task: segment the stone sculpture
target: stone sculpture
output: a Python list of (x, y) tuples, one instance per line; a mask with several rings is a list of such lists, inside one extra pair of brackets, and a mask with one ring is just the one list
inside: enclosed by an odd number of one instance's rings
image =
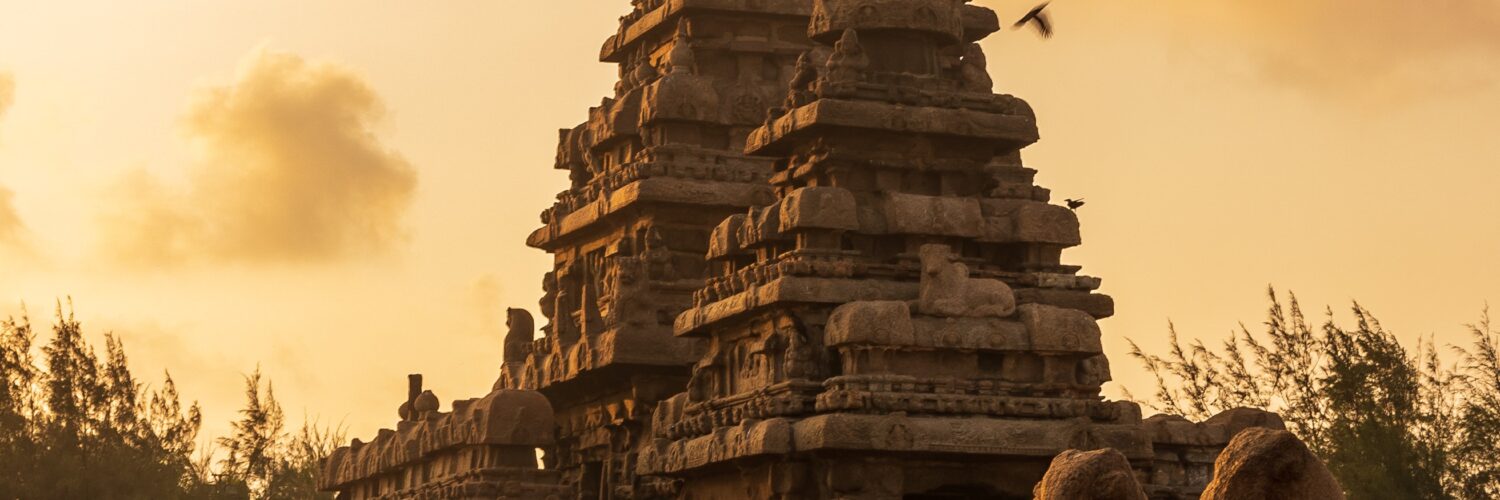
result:
[(946, 245), (923, 245), (919, 251), (923, 275), (916, 308), (922, 313), (937, 316), (966, 317), (1007, 317), (1016, 311), (1016, 300), (1010, 287), (1000, 280), (971, 278), (968, 268)]
[[(323, 487), (345, 498), (772, 499), (1197, 498), (1209, 484), (1219, 452), (1247, 428), (1283, 428), (1275, 414), (1237, 409), (1198, 423), (1167, 415), (1143, 419), (1138, 404), (1104, 400), (1099, 386), (1111, 379), (1097, 321), (1114, 314), (1114, 300), (1096, 292), (1101, 281), (1062, 261), (1063, 251), (1082, 243), (1075, 211), (1055, 204), (1022, 159), (1022, 150), (1039, 139), (1034, 111), (1023, 99), (995, 93), (980, 40), (1001, 29), (995, 12), (962, 0), (635, 0), (600, 59), (619, 65), (620, 81), (582, 123), (560, 131), (555, 168), (567, 170), (571, 181), (526, 243), (555, 257), (542, 281), (540, 339), (528, 312), (511, 309), (495, 392), (440, 413), (437, 398), (414, 381), (397, 426), (367, 444), (356, 441), (325, 463)], [(1260, 491), (1253, 478), (1285, 475), (1258, 471), (1260, 441), (1249, 438), (1219, 470), (1225, 491)], [(521, 459), (539, 448), (542, 465)]]
[(504, 339), (504, 345), (503, 358), (506, 363), (524, 362), (530, 354), (534, 338), (534, 321), (530, 313), (523, 309), (512, 308), (507, 310), (507, 324), (508, 331)]

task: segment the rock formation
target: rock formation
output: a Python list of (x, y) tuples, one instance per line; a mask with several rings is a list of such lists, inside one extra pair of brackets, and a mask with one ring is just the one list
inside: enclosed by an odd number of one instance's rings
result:
[[(617, 89), (579, 125), (560, 131), (555, 168), (568, 170), (571, 182), (526, 242), (555, 256), (542, 282), (540, 338), (528, 312), (512, 309), (494, 393), (438, 414), (436, 397), (414, 385), (397, 430), (341, 450), (325, 464), (324, 487), (346, 498), (845, 499), (1197, 498), (1208, 484), (1218, 454), (1243, 428), (1283, 426), (1275, 415), (1242, 408), (1199, 423), (1163, 416), (1144, 419), (1135, 403), (1105, 401), (1099, 387), (1111, 379), (1097, 320), (1113, 315), (1113, 299), (1096, 292), (1101, 281), (1062, 261), (1062, 251), (1082, 243), (1076, 215), (1038, 186), (1020, 151), (1040, 138), (1031, 106), (1019, 98), (995, 93), (980, 41), (1000, 29), (996, 13), (963, 0), (636, 0), (600, 57), (619, 66)], [(521, 449), (541, 448), (543, 466), (522, 463)], [(476, 430), (525, 429), (525, 434)]]
[(1255, 500), (1272, 498), (1290, 500), (1340, 500), (1344, 498), (1342, 490), (1324, 463), (1293, 435), (1287, 431), (1259, 428), (1249, 428), (1239, 433), (1220, 454), (1215, 464), (1214, 478), (1202, 496), (1203, 500)]
[(1104, 449), (1086, 452), (1068, 450), (1054, 458), (1047, 472), (1033, 490), (1033, 499), (1038, 500), (1147, 500), (1147, 496), (1135, 477), (1135, 473), (1126, 457), (1116, 450)]

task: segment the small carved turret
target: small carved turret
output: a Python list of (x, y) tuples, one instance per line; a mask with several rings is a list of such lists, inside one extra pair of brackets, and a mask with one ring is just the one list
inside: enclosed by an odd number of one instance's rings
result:
[(413, 409), (416, 400), (422, 392), (423, 378), (422, 374), (410, 374), (408, 377), (408, 395), (405, 401), (398, 409), (398, 414), (402, 420), (414, 420), (416, 416)]
[(657, 78), (658, 73), (648, 57), (642, 57), (636, 64), (631, 76), (633, 87), (636, 87), (648, 84)]
[(692, 73), (696, 65), (696, 57), (691, 47), (691, 26), (685, 18), (678, 23), (676, 37), (671, 51), (668, 56), (669, 67), (668, 71), (673, 74)]
[(419, 419), (423, 418), (426, 414), (438, 412), (441, 403), (432, 391), (428, 390), (423, 392), (416, 397), (412, 405), (414, 412), (414, 416)]

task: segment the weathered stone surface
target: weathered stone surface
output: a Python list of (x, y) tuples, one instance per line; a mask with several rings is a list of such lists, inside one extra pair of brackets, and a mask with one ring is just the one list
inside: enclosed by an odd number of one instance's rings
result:
[(509, 308), (507, 312), (507, 325), (508, 331), (504, 339), (504, 346), (503, 358), (506, 363), (524, 363), (526, 359), (532, 352), (532, 343), (535, 329), (534, 320), (529, 312), (523, 309)]
[(877, 2), (848, 0), (816, 0), (812, 21), (808, 31), (812, 36), (830, 43), (847, 30), (862, 30), (899, 29), (905, 31), (917, 31), (946, 36), (954, 43), (960, 39), (964, 30), (963, 15), (964, 0), (882, 0)]
[(824, 341), (830, 346), (861, 343), (879, 345), (911, 345), (915, 343), (915, 334), (909, 307), (906, 302), (896, 301), (863, 301), (849, 303), (834, 310), (829, 319)]
[(907, 134), (924, 134), (965, 137), (987, 142), (998, 148), (1018, 147), (1038, 140), (1034, 118), (1019, 114), (995, 113), (966, 109), (913, 108), (896, 104), (824, 99), (810, 105), (790, 111), (771, 123), (770, 127), (756, 130), (747, 140), (748, 152), (754, 154), (775, 154), (787, 152), (799, 141), (813, 136), (821, 130), (842, 127)]
[(1037, 500), (1146, 500), (1147, 496), (1135, 477), (1135, 473), (1126, 457), (1115, 449), (1105, 449), (1085, 452), (1074, 450), (1065, 451), (1054, 458), (1045, 476), (1035, 487), (1033, 498)]
[(1038, 351), (1051, 352), (1073, 352), (1102, 353), (1101, 330), (1091, 315), (1081, 311), (1037, 304), (1027, 304), (1019, 307), (1021, 321), (1032, 334), (1032, 348)]
[[(780, 211), (752, 208), (781, 203), (768, 182), (774, 161), (742, 154), (747, 135), (785, 93), (798, 55), (810, 44), (805, 32), (812, 5), (796, 0), (636, 0), (635, 10), (621, 19), (620, 31), (606, 42), (600, 58), (619, 64), (620, 78), (614, 94), (589, 111), (587, 122), (562, 136), (557, 167), (569, 170), (572, 184), (542, 216), (544, 225), (527, 242), (554, 255), (555, 269), (544, 278), (541, 307), (547, 323), (524, 360), (505, 364), (497, 386), (538, 390), (555, 407), (557, 444), (547, 452), (564, 485), (581, 498), (641, 498), (661, 492), (664, 484), (634, 475), (636, 455), (646, 439), (658, 403), (687, 388), (691, 367), (705, 352), (701, 340), (673, 336), (673, 319), (691, 304), (713, 259), (747, 259), (755, 254), (744, 250), (745, 243), (781, 238)], [(814, 224), (836, 222), (825, 196), (803, 210), (790, 222)]]
[(916, 310), (925, 315), (956, 317), (1004, 317), (1013, 314), (1016, 309), (1015, 295), (1009, 286), (998, 280), (971, 278), (968, 267), (957, 259), (949, 247), (942, 245), (925, 245), (920, 249), (922, 272), (921, 289), (916, 304)]
[(1054, 456), (1070, 448), (1117, 447), (1142, 468), (1156, 459), (1136, 404), (1102, 402), (1099, 386), (1110, 378), (1095, 319), (1112, 313), (1112, 303), (1092, 293), (1100, 283), (1059, 262), (1062, 249), (1078, 244), (1078, 220), (1069, 209), (1053, 206), (1020, 163), (1019, 149), (1037, 140), (1034, 114), (1024, 100), (993, 94), (983, 50), (973, 42), (999, 28), (994, 13), (959, 0), (820, 0), (808, 33), (823, 46), (799, 56), (784, 100), (745, 141), (748, 154), (777, 158), (771, 182), (779, 201), (728, 219), (711, 237), (710, 278), (675, 324), (677, 335), (703, 339), (709, 347), (695, 365), (686, 393), (658, 405), (650, 449), (641, 453), (637, 475), (673, 479), (672, 498), (896, 498), (909, 497), (1008, 498), (1029, 494)]
[(1255, 500), (1272, 498), (1291, 500), (1332, 500), (1344, 498), (1343, 491), (1323, 462), (1289, 431), (1252, 427), (1239, 432), (1218, 457), (1213, 480), (1208, 486), (1202, 498), (1206, 500)]
[(710, 237), (706, 256), (710, 259), (721, 259), (736, 256), (751, 255), (742, 246), (739, 229), (746, 223), (747, 216), (743, 214), (734, 214), (715, 227)]
[[(430, 391), (421, 392), (402, 406), (415, 410), (400, 422), (396, 430), (382, 429), (372, 443), (364, 443), (356, 439), (348, 446), (337, 449), (321, 465), (320, 488), (348, 492), (354, 498), (448, 498), (466, 492), (498, 498), (542, 498), (563, 493), (556, 472), (539, 470), (536, 465), (535, 450), (552, 444), (553, 409), (545, 397), (532, 391), (497, 390), (482, 398), (454, 401), (451, 413), (439, 412), (437, 397)], [(414, 377), (414, 392), (420, 389), (420, 377)]]
[(1285, 429), (1281, 419), (1273, 413), (1247, 408), (1227, 410), (1203, 422), (1192, 422), (1179, 416), (1167, 415), (1156, 415), (1145, 420), (1142, 427), (1152, 443), (1156, 458), (1147, 469), (1147, 488), (1153, 495), (1170, 493), (1181, 496), (1198, 496), (1212, 477), (1215, 459), (1235, 435), (1250, 427), (1260, 427), (1278, 430)]
[(1081, 244), (1077, 214), (1067, 208), (1028, 200), (993, 199), (984, 201), (982, 210), (984, 218), (982, 233), (979, 237), (981, 241), (1039, 243), (1070, 247)]
[(971, 238), (978, 237), (985, 225), (979, 202), (973, 199), (954, 198), (893, 193), (885, 193), (881, 211), (884, 218), (886, 232), (896, 234), (950, 236)]
[(1252, 408), (1237, 408), (1220, 413), (1201, 423), (1192, 422), (1180, 416), (1161, 414), (1146, 419), (1145, 427), (1154, 441), (1161, 444), (1184, 445), (1224, 446), (1236, 435), (1247, 428), (1258, 427), (1284, 431), (1285, 427), (1280, 417), (1272, 413)]
[(856, 212), (856, 203), (852, 193), (845, 189), (832, 187), (808, 187), (792, 191), (780, 205), (780, 228), (789, 231), (806, 229), (855, 230), (859, 228)]
[(1138, 404), (1104, 400), (1100, 387), (1112, 378), (1097, 320), (1114, 314), (1114, 300), (1097, 292), (1103, 282), (1064, 262), (1063, 251), (1082, 242), (1077, 213), (1052, 203), (1020, 151), (1039, 139), (1034, 110), (1020, 98), (996, 93), (981, 40), (1002, 27), (995, 12), (963, 0), (632, 0), (633, 9), (601, 50), (601, 59), (619, 65), (619, 82), (579, 125), (560, 130), (554, 167), (569, 172), (569, 182), (526, 242), (553, 255), (554, 266), (542, 279), (541, 328), (522, 309), (510, 309), (499, 377), (487, 398), (455, 402), (452, 413), (440, 413), (438, 399), (414, 377), (396, 429), (340, 450), (324, 464), (324, 488), (351, 499), (507, 498), (602, 500), (1009, 498), (1179, 499), (1196, 497), (1208, 487), (1220, 449), (1236, 462), (1221, 468), (1223, 492), (1251, 496), (1288, 467), (1261, 472), (1257, 444), (1230, 445), (1230, 438), (1283, 427), (1276, 415), (1247, 408), (1226, 412), (1201, 423), (1161, 415), (1143, 421)]

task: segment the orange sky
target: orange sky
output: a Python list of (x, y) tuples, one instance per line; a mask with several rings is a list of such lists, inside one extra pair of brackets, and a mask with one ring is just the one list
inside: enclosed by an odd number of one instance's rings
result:
[[(55, 298), (70, 294), (94, 339), (111, 329), (123, 338), (138, 376), (154, 384), (170, 368), (184, 394), (205, 406), (205, 437), (224, 434), (240, 402), (240, 376), (260, 363), (289, 412), (346, 424), (359, 437), (393, 423), (407, 373), (420, 372), (444, 401), (486, 392), (498, 373), (504, 307), (535, 307), (549, 257), (522, 244), (567, 178), (551, 167), (557, 128), (575, 125), (614, 83), (614, 68), (595, 62), (600, 44), (629, 6), (625, 0), (477, 1), (32, 2), (0, 0), (0, 314), (16, 314), (25, 301), (37, 321), (46, 321)], [(998, 90), (1028, 99), (1038, 112), (1043, 138), (1025, 157), (1057, 197), (1083, 197), (1084, 246), (1064, 255), (1104, 281), (1120, 312), (1103, 324), (1117, 380), (1146, 394), (1149, 381), (1125, 354), (1125, 336), (1160, 351), (1169, 317), (1184, 334), (1219, 338), (1239, 321), (1260, 322), (1267, 283), (1298, 291), (1310, 311), (1359, 299), (1405, 340), (1434, 333), (1439, 343), (1459, 343), (1487, 300), (1500, 299), (1500, 139), (1500, 4), (1489, 0), (1166, 0), (1058, 0), (1051, 5), (1059, 36), (1044, 42), (1027, 33), (1001, 32), (985, 43)], [(1029, 9), (1026, 2), (978, 1), (1009, 18)]]

